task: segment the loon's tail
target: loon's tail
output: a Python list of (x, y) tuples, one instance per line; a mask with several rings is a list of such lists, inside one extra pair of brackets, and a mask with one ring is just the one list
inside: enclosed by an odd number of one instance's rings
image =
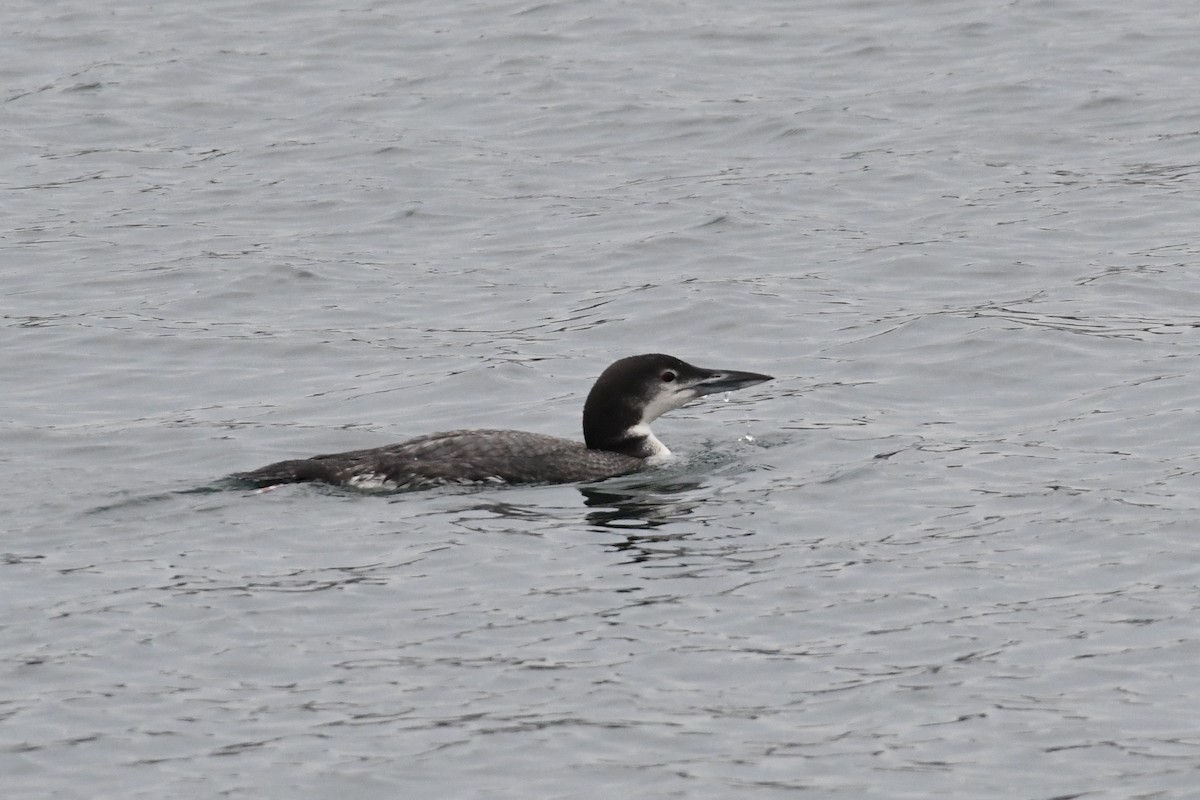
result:
[(340, 475), (329, 463), (318, 459), (297, 459), (277, 462), (252, 471), (232, 474), (226, 479), (235, 485), (247, 488), (261, 489), (283, 484), (310, 482), (321, 482), (335, 485), (341, 483)]

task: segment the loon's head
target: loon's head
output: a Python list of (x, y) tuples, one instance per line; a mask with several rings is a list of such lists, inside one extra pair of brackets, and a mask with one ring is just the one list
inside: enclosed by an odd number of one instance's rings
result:
[(616, 452), (642, 458), (669, 454), (669, 450), (650, 432), (649, 423), (663, 414), (703, 395), (740, 389), (770, 380), (771, 376), (748, 372), (699, 368), (666, 354), (646, 354), (624, 358), (613, 363), (598, 378), (585, 403), (583, 419), (585, 442), (589, 448)]

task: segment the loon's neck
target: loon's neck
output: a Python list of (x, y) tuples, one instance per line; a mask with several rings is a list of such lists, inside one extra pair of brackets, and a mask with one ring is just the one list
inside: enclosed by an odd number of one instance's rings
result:
[(643, 420), (641, 412), (631, 406), (602, 407), (590, 402), (586, 405), (583, 423), (585, 443), (589, 449), (608, 451), (643, 459), (669, 455), (670, 451), (651, 431), (648, 422)]
[(625, 430), (618, 439), (611, 441), (605, 446), (595, 448), (589, 443), (589, 448), (596, 449), (602, 449), (644, 459), (665, 457), (671, 454), (670, 450), (655, 436), (647, 423), (640, 423)]

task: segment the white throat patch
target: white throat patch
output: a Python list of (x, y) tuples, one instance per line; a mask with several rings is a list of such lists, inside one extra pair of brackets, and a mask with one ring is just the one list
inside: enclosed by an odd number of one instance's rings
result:
[(641, 423), (645, 425), (653, 421), (666, 412), (679, 408), (699, 396), (696, 392), (688, 390), (677, 392), (663, 392), (651, 400), (643, 410)]
[(640, 423), (629, 430), (629, 434), (643, 439), (649, 452), (647, 458), (663, 458), (671, 455), (671, 451), (659, 440), (656, 437), (650, 429), (649, 425), (645, 423)]

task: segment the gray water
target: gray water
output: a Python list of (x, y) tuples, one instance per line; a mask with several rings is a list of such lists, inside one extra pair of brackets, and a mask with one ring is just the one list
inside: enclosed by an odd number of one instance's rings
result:
[[(1200, 575), (1197, 398), (1200, 393), (1200, 21), (1191, 2), (496, 2), (24, 2), (0, 10), (0, 282), (0, 520), (0, 768), (7, 798), (467, 798), (1195, 798), (1200, 790)], [(227, 473), (294, 456), (371, 446), (453, 426), (512, 427), (576, 437), (582, 396), (609, 360), (645, 350), (779, 376), (771, 383), (671, 413), (655, 430), (681, 457), (663, 470), (610, 484), (371, 495), (295, 486), (268, 493), (197, 491)]]

